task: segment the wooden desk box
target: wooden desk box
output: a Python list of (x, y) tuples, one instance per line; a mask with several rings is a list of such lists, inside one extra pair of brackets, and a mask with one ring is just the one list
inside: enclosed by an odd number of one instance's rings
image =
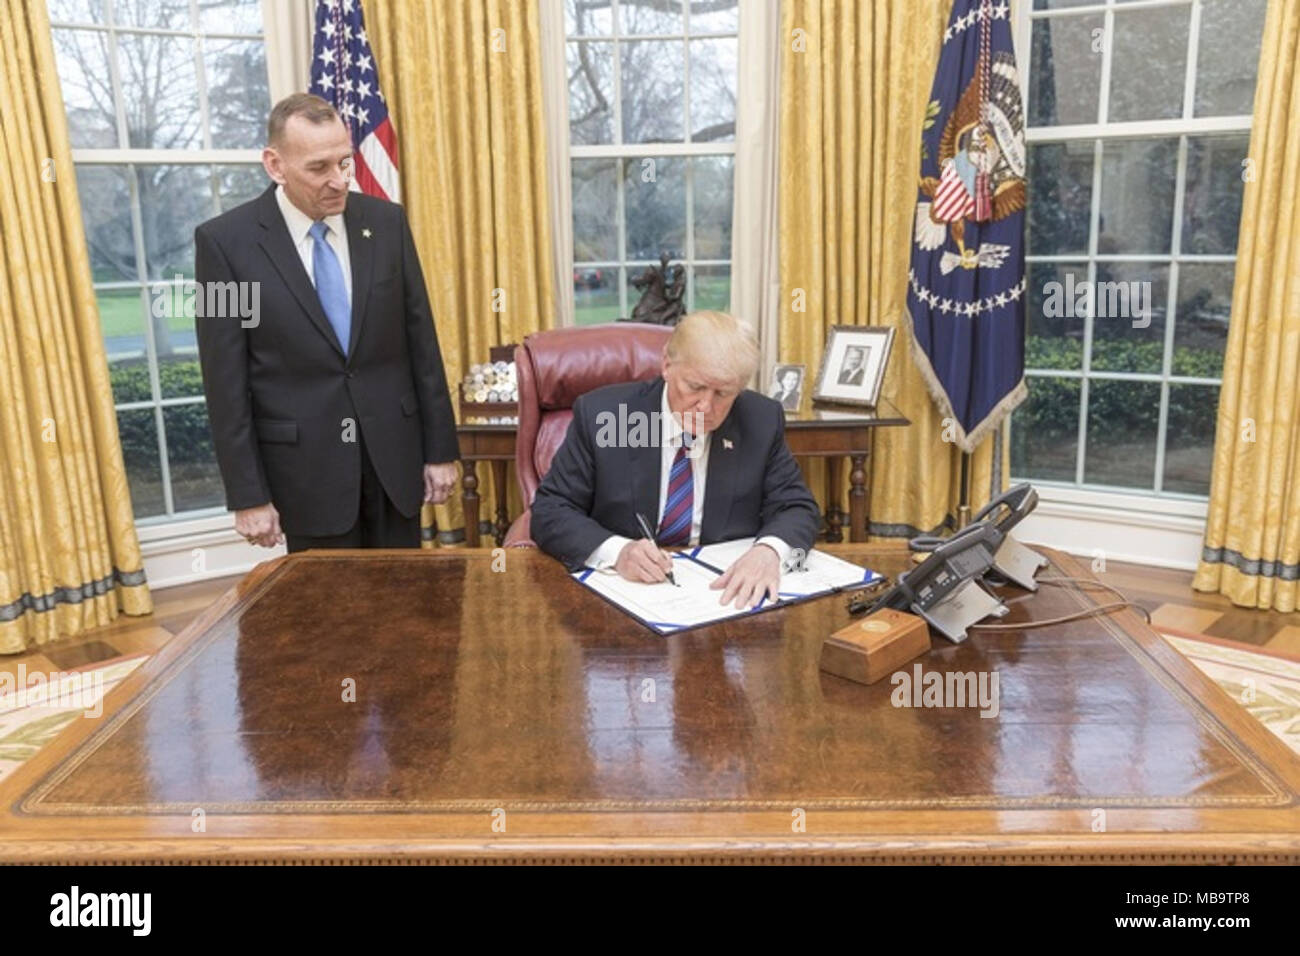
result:
[(884, 607), (834, 632), (823, 643), (820, 666), (822, 670), (863, 684), (872, 684), (891, 673), (903, 664), (929, 651), (931, 646), (927, 623), (919, 616)]

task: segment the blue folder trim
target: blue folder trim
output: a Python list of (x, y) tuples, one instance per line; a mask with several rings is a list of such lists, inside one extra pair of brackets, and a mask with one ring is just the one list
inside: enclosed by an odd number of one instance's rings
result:
[(723, 570), (699, 559), (697, 556), (701, 548), (697, 547), (694, 551), (688, 554), (679, 552), (678, 556), (686, 558), (714, 573), (720, 575), (724, 573)]
[(596, 569), (588, 568), (577, 574), (577, 580), (584, 583)]

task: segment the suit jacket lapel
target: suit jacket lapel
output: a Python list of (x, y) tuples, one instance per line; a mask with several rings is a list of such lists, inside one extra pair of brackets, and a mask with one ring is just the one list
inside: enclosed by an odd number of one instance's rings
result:
[(727, 524), (734, 497), (734, 481), (738, 458), (738, 429), (733, 405), (732, 412), (710, 438), (704, 507), (700, 535), (701, 543), (710, 543), (720, 540)]
[(350, 196), (343, 215), (347, 232), (352, 284), (352, 303), (350, 337), (348, 356), (354, 355), (365, 315), (374, 261), (372, 236), (367, 235), (364, 210), (361, 204)]
[(342, 348), (321, 306), (316, 291), (295, 247), (275, 197), (274, 183), (259, 199), (259, 220), (263, 230), (259, 243), (286, 284), (318, 330), (342, 356)]
[[(645, 517), (653, 532), (657, 533), (659, 518), (659, 489), (661, 478), (661, 458), (660, 433), (647, 434), (647, 443), (629, 450), (629, 466), (632, 471), (634, 486), (634, 503), (637, 511)], [(629, 413), (639, 412), (649, 417), (650, 413), (660, 411), (664, 383), (661, 378), (652, 381), (638, 394), (633, 408), (629, 408)]]

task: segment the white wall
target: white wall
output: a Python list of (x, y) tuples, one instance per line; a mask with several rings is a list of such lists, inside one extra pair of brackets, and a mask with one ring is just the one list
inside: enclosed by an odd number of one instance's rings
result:
[(1162, 498), (1036, 485), (1040, 498), (1037, 509), (1021, 523), (1014, 535), (1023, 542), (1041, 544), (1073, 554), (1091, 557), (1100, 552), (1109, 561), (1124, 561), (1165, 568), (1194, 569), (1202, 548), (1207, 502), (1170, 498)]
[(151, 589), (155, 590), (212, 578), (245, 573), (259, 563), (286, 554), (282, 545), (270, 550), (249, 545), (233, 529), (233, 514), (226, 514), (154, 525), (139, 525), (138, 531), (147, 579)]

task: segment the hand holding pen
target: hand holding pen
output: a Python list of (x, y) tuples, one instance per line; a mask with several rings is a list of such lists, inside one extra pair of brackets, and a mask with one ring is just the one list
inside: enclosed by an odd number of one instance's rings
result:
[[(654, 545), (654, 535), (650, 528), (649, 524), (643, 515), (639, 512), (635, 514), (637, 521), (646, 539), (647, 539)], [(675, 586), (679, 586), (675, 580), (674, 575), (670, 567), (665, 573), (667, 580)], [(661, 555), (671, 563), (671, 558), (661, 549), (657, 549)]]

